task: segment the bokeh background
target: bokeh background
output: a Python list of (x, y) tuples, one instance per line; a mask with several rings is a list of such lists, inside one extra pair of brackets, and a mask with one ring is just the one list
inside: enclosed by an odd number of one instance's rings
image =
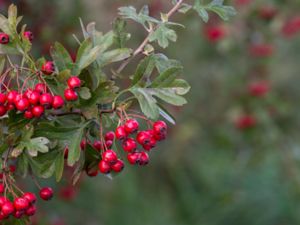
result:
[[(61, 184), (50, 183), (56, 191), (56, 198), (47, 204), (39, 203), (42, 210), (35, 219), (34, 224), (43, 225), (216, 225), (300, 225), (300, 110), (300, 0), (231, 0), (226, 3), (235, 5), (239, 14), (230, 21), (225, 23), (214, 17), (206, 25), (195, 14), (177, 15), (175, 20), (186, 25), (185, 29), (178, 29), (179, 41), (166, 50), (161, 51), (181, 61), (185, 67), (184, 77), (192, 84), (192, 89), (188, 97), (190, 103), (183, 108), (174, 108), (170, 109), (178, 119), (178, 124), (172, 128), (169, 139), (156, 150), (149, 166), (142, 168), (127, 167), (123, 174), (112, 180), (100, 175), (95, 178), (84, 177), (78, 186), (72, 187), (67, 179)], [(3, 14), (11, 2), (18, 5), (28, 26), (34, 33), (34, 54), (48, 56), (49, 47), (57, 40), (66, 45), (72, 54), (76, 54), (77, 45), (71, 34), (80, 34), (79, 16), (86, 23), (96, 20), (98, 30), (107, 31), (111, 28), (111, 22), (117, 15), (117, 7), (130, 4), (137, 6), (149, 4), (152, 16), (159, 16), (159, 11), (166, 11), (170, 6), (168, 1), (148, 0), (53, 0), (49, 1), (33, 0), (8, 1), (1, 0), (0, 7)], [(129, 30), (134, 34), (131, 43), (133, 47), (142, 40), (145, 34), (139, 26), (129, 23)]]

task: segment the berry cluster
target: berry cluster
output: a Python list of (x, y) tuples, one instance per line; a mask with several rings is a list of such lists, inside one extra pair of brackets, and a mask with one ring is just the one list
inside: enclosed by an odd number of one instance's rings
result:
[[(0, 186), (0, 221), (2, 221), (7, 219), (12, 216), (17, 219), (21, 219), (23, 217), (30, 217), (36, 214), (36, 208), (35, 204), (37, 200), (37, 198), (35, 194), (30, 192), (25, 193), (20, 196), (16, 195), (12, 190), (5, 187), (3, 183), (1, 183)], [(53, 192), (51, 188), (47, 187), (40, 189), (40, 195), (41, 199), (45, 200), (49, 200), (53, 197)], [(10, 193), (14, 193), (13, 194), (11, 198), (14, 200), (10, 200), (10, 199), (6, 194), (7, 188)]]
[(76, 101), (78, 99), (78, 95), (76, 91), (77, 88), (80, 88), (81, 84), (81, 80), (77, 77), (75, 76), (71, 76), (73, 77), (69, 78), (67, 84), (68, 84), (68, 88), (64, 90), (64, 96), (67, 101)]

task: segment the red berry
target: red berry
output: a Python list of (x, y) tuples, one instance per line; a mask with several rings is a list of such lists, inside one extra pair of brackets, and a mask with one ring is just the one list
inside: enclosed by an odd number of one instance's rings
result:
[(2, 93), (0, 93), (0, 105), (2, 105), (6, 103), (7, 98), (6, 94)]
[(158, 121), (153, 124), (153, 129), (154, 135), (157, 134), (166, 134), (167, 130), (167, 124), (163, 121)]
[(261, 82), (256, 82), (249, 84), (248, 88), (250, 95), (254, 96), (259, 97), (265, 96), (269, 91), (270, 90), (270, 86), (269, 86), (268, 82), (264, 81), (259, 81)]
[[(152, 137), (149, 143), (148, 143), (144, 145), (143, 146), (144, 149), (148, 151), (155, 147), (157, 142), (158, 141), (154, 138), (156, 137)], [(160, 137), (162, 137), (161, 135)]]
[(82, 139), (80, 145), (81, 150), (85, 150), (86, 148), (87, 143), (85, 139)]
[(78, 95), (77, 95), (76, 91), (75, 91), (72, 89), (66, 89), (64, 92), (64, 96), (67, 101), (76, 101), (78, 99)]
[(115, 132), (116, 138), (119, 140), (125, 139), (127, 136), (127, 134), (125, 130), (124, 126), (121, 126), (117, 127), (117, 128)]
[(29, 202), (29, 203), (34, 204), (35, 203), (37, 199), (35, 194), (30, 192), (26, 192), (28, 193), (24, 193), (23, 198), (27, 199)]
[(127, 159), (129, 163), (133, 165), (138, 163), (140, 158), (140, 153), (138, 152), (133, 152), (135, 153), (130, 153), (127, 155)]
[(20, 211), (15, 211), (13, 215), (15, 218), (19, 219), (24, 215), (24, 211), (22, 210)]
[(210, 25), (204, 28), (204, 34), (209, 41), (214, 43), (219, 41), (223, 39), (226, 35), (226, 31), (224, 27), (221, 25), (216, 25), (212, 26)]
[(145, 152), (141, 152), (140, 155), (139, 160), (139, 164), (142, 165), (147, 165), (149, 162), (149, 155)]
[(115, 162), (117, 163), (114, 163), (111, 167), (113, 171), (117, 173), (121, 172), (124, 168), (124, 162), (121, 160), (119, 159)]
[(127, 120), (124, 126), (125, 131), (129, 134), (136, 132), (139, 128), (139, 124), (138, 121), (137, 121), (133, 119), (129, 119), (131, 120)]
[(44, 93), (48, 91), (47, 85), (43, 83), (39, 83), (35, 85), (35, 89), (34, 90), (40, 93)]
[(42, 116), (44, 112), (44, 107), (42, 106), (34, 106), (32, 109), (32, 113), (34, 116), (34, 117), (38, 118)]
[(103, 160), (111, 164), (111, 165), (115, 163), (116, 162), (118, 158), (116, 153), (112, 150), (108, 150), (104, 152), (103, 151), (102, 158)]
[(55, 66), (53, 62), (52, 61), (48, 61), (42, 65), (41, 71), (46, 75), (51, 75), (55, 70)]
[(29, 95), (28, 99), (30, 103), (30, 104), (35, 105), (37, 105), (39, 103), (40, 99), (40, 92), (35, 90), (36, 91), (31, 91), (33, 92), (27, 94)]
[(137, 146), (137, 145), (136, 141), (132, 138), (127, 138), (127, 139), (123, 141), (122, 146), (123, 150), (127, 152), (132, 152), (136, 150)]
[(36, 207), (33, 205), (32, 205), (25, 211), (27, 212), (25, 212), (27, 216), (31, 216), (35, 215), (36, 211)]
[(68, 87), (71, 89), (79, 88), (81, 85), (81, 81), (77, 76), (73, 76), (69, 78), (67, 82), (68, 83)]
[(6, 197), (2, 196), (0, 196), (0, 209), (4, 204), (5, 203), (9, 201)]
[(26, 210), (29, 206), (29, 201), (25, 198), (19, 197), (21, 198), (16, 198), (14, 201), (14, 206), (17, 211)]
[(9, 92), (8, 91), (7, 98), (7, 102), (13, 104), (14, 103), (16, 98), (18, 94), (18, 92), (14, 90), (13, 90)]
[(12, 214), (14, 211), (14, 206), (10, 201), (6, 201), (2, 206), (2, 210), (0, 211), (5, 215), (3, 216), (8, 216)]
[(49, 93), (45, 93), (41, 95), (40, 98), (40, 104), (43, 106), (47, 107), (47, 108), (51, 106), (52, 106), (53, 100), (53, 96)]
[(1, 183), (0, 186), (0, 194), (3, 194), (5, 189), (4, 184)]
[(106, 148), (111, 148), (113, 144), (113, 141), (109, 140), (108, 140), (106, 141), (105, 142)]
[(137, 135), (137, 142), (142, 145), (148, 144), (151, 140), (151, 134), (150, 136), (149, 132), (145, 131), (140, 131)]
[(241, 116), (241, 117), (237, 119), (236, 123), (236, 127), (242, 130), (243, 130), (255, 127), (257, 123), (256, 118), (251, 115), (245, 115)]
[(53, 97), (52, 107), (55, 109), (57, 109), (62, 108), (64, 104), (64, 99), (60, 96), (58, 95)]
[(6, 109), (7, 111), (14, 110), (15, 109), (14, 104), (10, 103), (6, 105)]
[(108, 141), (109, 140), (114, 141), (115, 135), (116, 134), (112, 131), (108, 132), (105, 134), (105, 140)]
[(22, 112), (28, 109), (28, 108), (30, 104), (27, 98), (23, 98), (21, 99), (15, 104), (17, 109), (18, 110)]
[(48, 187), (45, 187), (41, 189), (39, 195), (40, 193), (40, 198), (46, 201), (51, 200), (53, 196), (53, 192), (52, 188)]
[(103, 160), (102, 159), (99, 163), (98, 167), (99, 167), (100, 172), (104, 174), (108, 174), (109, 173), (111, 168), (110, 169), (110, 164), (107, 162)]
[(0, 33), (0, 44), (8, 44), (10, 40), (10, 38), (8, 34), (4, 33)]
[(86, 170), (86, 174), (90, 177), (94, 177), (98, 175), (98, 171), (97, 167), (87, 167)]
[(24, 31), (23, 36), (31, 42), (32, 42), (34, 37), (32, 32), (30, 31)]
[(11, 173), (15, 173), (16, 169), (16, 166), (15, 165), (11, 165), (10, 164), (9, 169)]
[(98, 150), (96, 151), (101, 151), (102, 147), (102, 145), (101, 141), (97, 140), (95, 140), (93, 144), (94, 149)]
[(0, 117), (4, 116), (7, 112), (7, 108), (5, 106), (1, 105), (0, 106)]

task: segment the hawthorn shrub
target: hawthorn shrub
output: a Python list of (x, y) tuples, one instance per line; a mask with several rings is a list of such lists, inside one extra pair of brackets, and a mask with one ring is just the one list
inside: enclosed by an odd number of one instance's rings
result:
[[(34, 35), (25, 25), (20, 26), (23, 17), (18, 16), (16, 6), (10, 5), (7, 17), (0, 15), (0, 53), (1, 82), (0, 91), (0, 149), (1, 157), (0, 218), (3, 224), (27, 224), (36, 211), (35, 205), (37, 198), (34, 193), (24, 191), (14, 182), (17, 176), (30, 177), (40, 190), (39, 197), (48, 202), (54, 195), (52, 187), (40, 187), (38, 179), (45, 179), (55, 176), (57, 183), (61, 180), (65, 167), (73, 167), (74, 173), (70, 178), (75, 186), (83, 172), (90, 176), (96, 176), (100, 172), (110, 178), (121, 172), (127, 164), (143, 166), (150, 162), (149, 151), (167, 137), (168, 126), (166, 122), (175, 124), (175, 120), (165, 108), (165, 104), (181, 106), (187, 102), (183, 96), (189, 92), (190, 86), (184, 79), (180, 78), (183, 68), (179, 61), (171, 59), (159, 52), (158, 47), (165, 48), (178, 39), (174, 28), (184, 26), (170, 20), (175, 13), (186, 13), (191, 10), (195, 10), (206, 23), (209, 18), (209, 12), (213, 12), (225, 20), (236, 14), (234, 8), (223, 4), (223, 0), (214, 0), (205, 6), (198, 0), (192, 5), (188, 4), (183, 0), (172, 1), (172, 8), (166, 13), (162, 13), (160, 18), (150, 17), (147, 5), (138, 11), (132, 6), (119, 8), (119, 17), (113, 22), (113, 30), (104, 34), (96, 29), (95, 23), (91, 23), (86, 26), (80, 21), (83, 34), (83, 40), (73, 35), (78, 44), (76, 57), (72, 57), (63, 45), (57, 42), (50, 49), (50, 57), (34, 59), (30, 51), (35, 40)], [(131, 36), (126, 30), (126, 20), (132, 20), (142, 26), (147, 33), (143, 42), (134, 50), (127, 47), (127, 42)], [(127, 74), (123, 71), (129, 65), (135, 63), (135, 58), (139, 58), (139, 63), (130, 66), (136, 69)], [(128, 87), (119, 86), (119, 80), (127, 79)]]

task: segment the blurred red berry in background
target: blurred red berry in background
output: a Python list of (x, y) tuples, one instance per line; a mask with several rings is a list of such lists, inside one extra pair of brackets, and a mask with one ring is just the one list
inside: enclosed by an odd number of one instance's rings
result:
[(286, 37), (291, 37), (297, 34), (300, 30), (300, 16), (296, 16), (290, 19), (285, 22), (282, 28), (282, 34)]
[(244, 115), (240, 117), (236, 120), (236, 127), (239, 129), (243, 130), (255, 127), (257, 123), (256, 118), (251, 115)]
[(224, 27), (225, 26), (219, 25), (207, 25), (204, 29), (204, 34), (207, 39), (211, 42), (217, 42), (223, 39), (226, 35), (226, 31)]
[(269, 91), (270, 90), (270, 86), (268, 82), (266, 81), (256, 81), (258, 82), (253, 82), (248, 85), (248, 90), (250, 94), (250, 95), (254, 96), (259, 97), (265, 96)]
[(269, 57), (273, 55), (274, 53), (274, 46), (271, 44), (267, 44), (264, 43), (260, 44), (254, 44), (250, 46), (249, 51), (252, 56), (257, 57)]

